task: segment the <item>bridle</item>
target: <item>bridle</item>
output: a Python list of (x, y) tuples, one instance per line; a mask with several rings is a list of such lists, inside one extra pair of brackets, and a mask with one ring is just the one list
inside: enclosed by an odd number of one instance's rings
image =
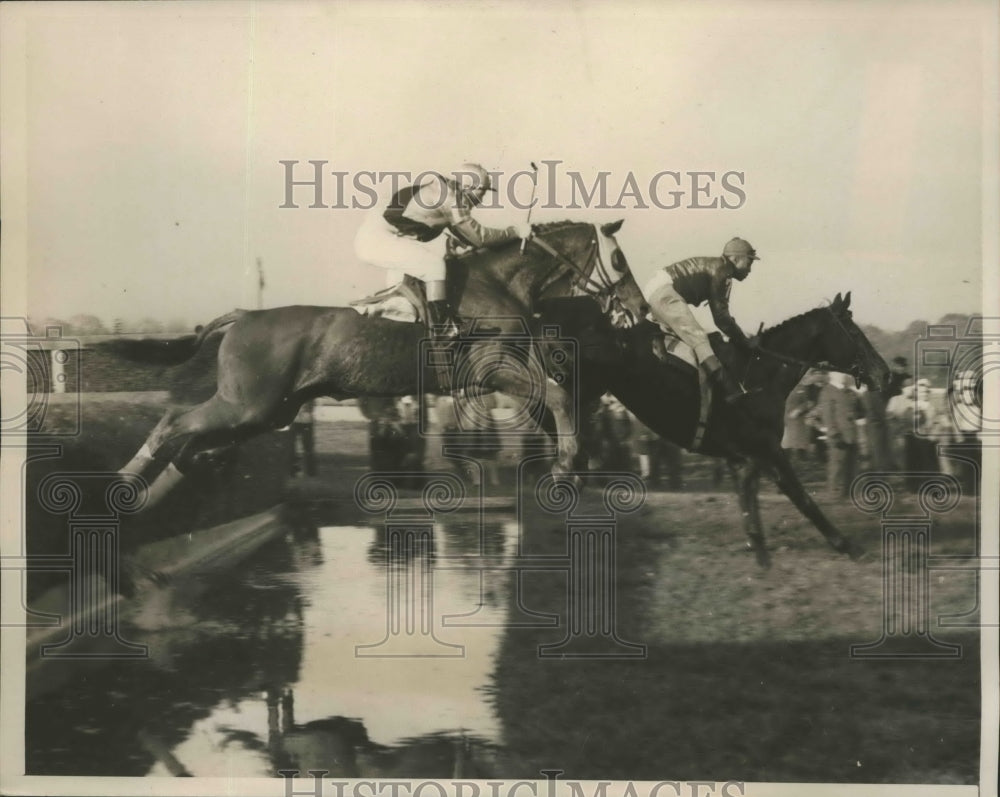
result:
[[(596, 230), (585, 253), (584, 266), (581, 267), (538, 235), (531, 236), (528, 243), (536, 245), (556, 260), (557, 264), (549, 271), (541, 281), (537, 292), (540, 294), (562, 277), (564, 267), (568, 268), (573, 274), (572, 286), (582, 294), (589, 296), (599, 302), (603, 313), (607, 314), (613, 308), (616, 313), (623, 313), (633, 324), (635, 320), (631, 311), (623, 305), (617, 294), (617, 285), (620, 279), (614, 279), (607, 265), (602, 260)], [(599, 276), (599, 282), (590, 275), (596, 270)]]
[[(746, 372), (747, 377), (754, 361), (759, 360), (761, 355), (790, 366), (795, 366), (800, 369), (799, 380), (811, 368), (818, 368), (836, 371), (843, 371), (842, 367), (833, 364), (825, 360), (815, 361), (806, 360), (777, 352), (759, 345), (754, 347), (751, 358), (748, 362)], [(823, 308), (829, 312), (840, 329), (848, 340), (854, 345), (856, 354), (853, 362), (846, 372), (854, 377), (857, 387), (865, 382), (869, 374), (861, 356), (862, 347), (857, 340), (855, 336), (844, 324), (842, 320), (832, 307), (827, 306)]]

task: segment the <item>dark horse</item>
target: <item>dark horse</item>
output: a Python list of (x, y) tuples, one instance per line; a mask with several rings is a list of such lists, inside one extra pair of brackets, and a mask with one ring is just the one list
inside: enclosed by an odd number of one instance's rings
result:
[[(849, 373), (872, 390), (883, 390), (888, 386), (889, 368), (851, 318), (850, 293), (843, 297), (839, 293), (830, 305), (813, 309), (760, 333), (752, 352), (741, 352), (714, 334), (711, 341), (718, 355), (753, 392), (734, 405), (714, 393), (702, 440), (696, 451), (728, 460), (736, 478), (748, 544), (764, 567), (769, 564), (757, 497), (761, 471), (767, 473), (837, 551), (857, 557), (862, 549), (841, 535), (806, 492), (782, 447), (785, 399), (812, 365)], [(583, 388), (585, 402), (608, 390), (654, 432), (690, 450), (699, 423), (700, 389), (696, 370), (664, 353), (656, 344), (663, 332), (648, 320), (623, 331), (601, 330), (602, 320), (583, 310), (590, 318), (589, 331), (598, 345), (584, 345)], [(599, 346), (601, 340), (617, 339), (618, 346)]]
[[(559, 354), (544, 338), (531, 338), (535, 307), (551, 297), (589, 295), (618, 324), (629, 324), (646, 313), (645, 301), (614, 238), (621, 221), (600, 226), (577, 221), (540, 225), (523, 254), (517, 240), (491, 251), (474, 253), (449, 262), (450, 302), (466, 319), (488, 319), (491, 335), (472, 335), (464, 359), (489, 366), (466, 368), (459, 384), (444, 384), (440, 369), (420, 360), (426, 335), (424, 324), (400, 322), (361, 314), (352, 308), (293, 306), (257, 311), (235, 311), (211, 321), (196, 335), (174, 340), (112, 341), (104, 345), (133, 360), (179, 363), (191, 358), (209, 334), (228, 326), (219, 349), (216, 395), (190, 409), (173, 408), (166, 413), (122, 473), (144, 474), (169, 445), (185, 441), (147, 491), (147, 506), (152, 506), (177, 483), (194, 455), (205, 450), (233, 445), (255, 434), (288, 425), (304, 400), (316, 397), (400, 396), (463, 387), (540, 398), (555, 421), (559, 454), (553, 469), (557, 474), (571, 470), (577, 451), (571, 415), (572, 401), (567, 390), (546, 375), (553, 371), (551, 359)], [(512, 345), (511, 335), (522, 345)]]

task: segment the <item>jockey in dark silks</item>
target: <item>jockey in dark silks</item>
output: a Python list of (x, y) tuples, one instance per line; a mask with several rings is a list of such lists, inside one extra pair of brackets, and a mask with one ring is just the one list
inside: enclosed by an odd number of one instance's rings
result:
[(679, 338), (693, 349), (697, 361), (706, 374), (723, 387), (729, 401), (736, 400), (746, 392), (734, 375), (727, 371), (714, 353), (705, 331), (696, 320), (689, 306), (708, 302), (716, 325), (737, 347), (751, 349), (751, 343), (730, 314), (729, 301), (732, 279), (743, 280), (749, 275), (753, 261), (759, 259), (751, 245), (743, 239), (734, 238), (725, 245), (722, 257), (694, 257), (659, 269), (644, 288), (644, 294), (650, 306), (650, 313), (654, 320), (673, 331)]
[(501, 229), (485, 227), (472, 217), (471, 210), (481, 203), (486, 191), (493, 190), (488, 172), (478, 164), (466, 163), (449, 175), (429, 174), (420, 184), (403, 187), (393, 196), (387, 208), (375, 208), (366, 219), (355, 239), (355, 252), (361, 260), (375, 266), (407, 274), (425, 281), (430, 325), (446, 338), (458, 334), (455, 318), (446, 297), (446, 272), (447, 236), (442, 234), (447, 230), (464, 245), (476, 248), (494, 246), (514, 239), (530, 237), (530, 225), (522, 224)]

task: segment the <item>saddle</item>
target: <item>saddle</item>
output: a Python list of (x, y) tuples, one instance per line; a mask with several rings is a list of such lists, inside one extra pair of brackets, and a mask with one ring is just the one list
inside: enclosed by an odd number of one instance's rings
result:
[(428, 312), (425, 288), (423, 282), (405, 274), (402, 282), (350, 303), (359, 313), (392, 321), (427, 324)]
[(652, 340), (653, 353), (660, 361), (667, 362), (672, 365), (682, 365), (692, 369), (698, 365), (693, 349), (679, 338), (673, 330), (659, 325), (662, 334), (654, 336)]
[[(653, 336), (651, 343), (654, 355), (662, 362), (675, 366), (682, 367), (682, 370), (697, 369), (699, 364), (691, 346), (681, 340), (673, 330), (658, 323), (657, 325), (662, 334)], [(733, 347), (725, 341), (720, 333), (712, 332), (707, 335), (712, 348), (725, 367), (733, 367), (734, 363), (733, 352)]]
[[(348, 304), (362, 314), (393, 321), (428, 324), (429, 315), (424, 282), (404, 273), (403, 281), (395, 285)], [(463, 245), (453, 236), (449, 236), (445, 261), (450, 274), (451, 263), (474, 254), (477, 250)]]
[[(652, 335), (651, 344), (654, 356), (663, 363), (674, 367), (683, 372), (689, 373), (698, 369), (699, 364), (692, 347), (686, 343), (669, 327), (661, 323), (653, 321), (657, 334)], [(717, 333), (710, 333), (709, 338), (714, 350), (721, 341), (721, 336)]]
[[(673, 330), (657, 323), (656, 328), (660, 333), (652, 335), (650, 343), (653, 355), (661, 362), (674, 368), (697, 380), (699, 389), (698, 420), (690, 442), (686, 447), (689, 451), (700, 452), (711, 414), (716, 387), (699, 367), (693, 349), (681, 340)], [(732, 346), (724, 342), (722, 335), (717, 332), (712, 332), (708, 336), (713, 349), (725, 367), (732, 367)]]

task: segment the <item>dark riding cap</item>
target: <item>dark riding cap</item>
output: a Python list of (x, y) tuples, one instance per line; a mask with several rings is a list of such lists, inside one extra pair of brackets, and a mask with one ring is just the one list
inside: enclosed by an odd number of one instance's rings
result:
[(747, 241), (738, 237), (730, 240), (725, 246), (723, 252), (723, 256), (733, 259), (742, 256), (747, 256), (752, 260), (760, 260), (751, 244)]

